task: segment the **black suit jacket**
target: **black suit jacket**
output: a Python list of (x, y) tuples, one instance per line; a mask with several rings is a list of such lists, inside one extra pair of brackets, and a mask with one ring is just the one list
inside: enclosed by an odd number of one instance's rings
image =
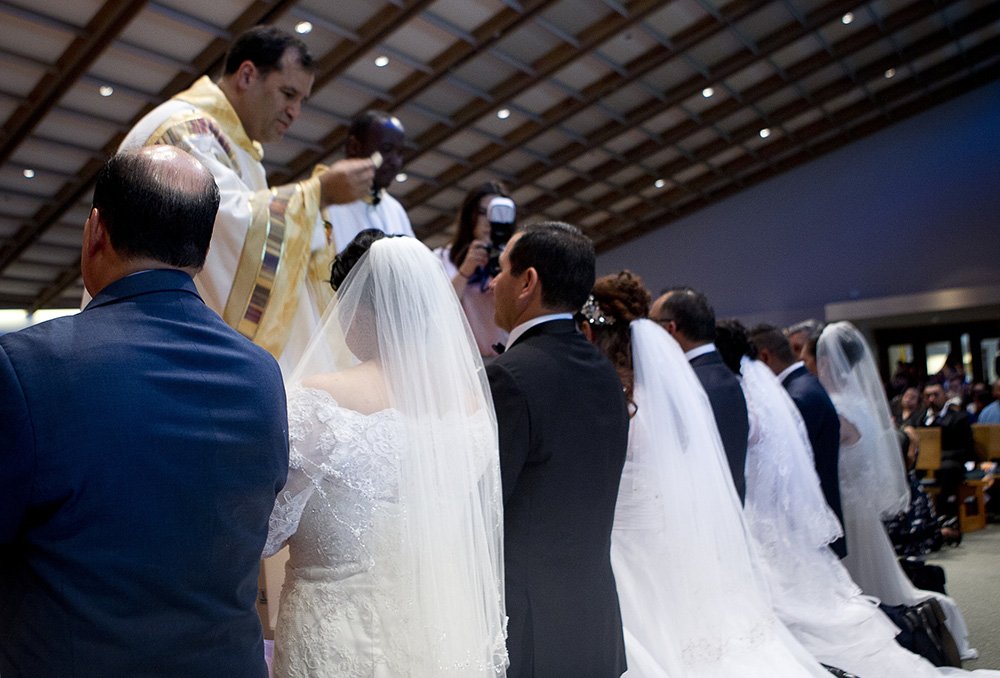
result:
[[(817, 378), (808, 371), (806, 367), (801, 366), (785, 377), (782, 383), (795, 403), (805, 423), (813, 451), (814, 461), (824, 495), (828, 504), (843, 525), (843, 518), (841, 505), (838, 467), (840, 443), (840, 422), (836, 409), (824, 388)], [(846, 540), (842, 538), (831, 544), (831, 548), (842, 558), (847, 555)]]
[(923, 413), (925, 418), (920, 421), (920, 426), (941, 427), (941, 469), (948, 470), (959, 469), (964, 473), (964, 462), (975, 460), (974, 443), (970, 421), (967, 413), (948, 405), (943, 412), (939, 412), (930, 423), (926, 422), (926, 409)]
[(0, 674), (5, 678), (48, 678), (173, 676), (263, 678), (267, 675), (260, 621), (254, 607), (260, 558), (274, 501), (287, 476), (288, 450), (284, 391), (278, 366), (270, 355), (235, 332), (202, 302), (190, 277), (181, 271), (158, 270), (136, 274), (110, 284), (80, 313), (0, 337), (0, 601)]
[(745, 501), (745, 467), (749, 430), (749, 425), (746, 402), (741, 386), (733, 373), (725, 364), (716, 350), (691, 359), (690, 363), (708, 396), (729, 464), (733, 481), (741, 502)]
[(610, 542), (615, 504), (627, 446), (628, 416), (621, 381), (609, 361), (577, 331), (572, 320), (554, 320), (532, 327), (501, 355), (486, 364), (498, 419), (505, 522), (505, 570), (510, 678), (577, 676), (618, 678), (625, 669), (624, 643), (618, 599), (610, 561)]

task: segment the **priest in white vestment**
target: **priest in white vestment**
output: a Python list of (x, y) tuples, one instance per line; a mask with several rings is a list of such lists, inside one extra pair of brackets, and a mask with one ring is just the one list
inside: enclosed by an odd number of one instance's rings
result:
[(369, 193), (361, 199), (351, 203), (331, 205), (321, 212), (337, 252), (342, 251), (360, 231), (373, 228), (391, 235), (415, 236), (404, 207), (386, 191), (401, 169), (402, 163), (401, 155), (405, 139), (405, 131), (400, 121), (390, 114), (379, 111), (366, 111), (352, 121), (345, 145), (345, 158), (368, 158), (377, 152), (383, 161), (377, 170)]
[(273, 354), (286, 375), (291, 372), (319, 324), (319, 317), (329, 298), (323, 290), (334, 251), (318, 216), (321, 208), (334, 203), (350, 203), (370, 193), (375, 167), (371, 159), (345, 159), (303, 181), (269, 188), (262, 162), (262, 143), (278, 142), (297, 117), (313, 86), (315, 63), (302, 41), (274, 27), (256, 27), (238, 37), (228, 52), (223, 76), (215, 83), (205, 76), (143, 117), (122, 142), (121, 149), (156, 144), (179, 146), (200, 160), (213, 173), (221, 193), (221, 202), (205, 267), (194, 280), (205, 302), (234, 328)]

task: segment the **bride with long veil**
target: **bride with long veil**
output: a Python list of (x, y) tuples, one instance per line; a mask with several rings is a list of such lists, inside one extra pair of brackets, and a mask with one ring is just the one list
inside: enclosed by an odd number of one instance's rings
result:
[(730, 676), (780, 678), (800, 677), (829, 678), (829, 674), (789, 633), (772, 612), (707, 396), (674, 338), (646, 317), (651, 297), (628, 271), (599, 279), (584, 313), (583, 331), (613, 361), (633, 406), (627, 457), (621, 481), (610, 550), (622, 612), (629, 677), (722, 678)]
[(848, 554), (843, 563), (861, 590), (889, 605), (913, 605), (932, 597), (938, 600), (946, 616), (945, 623), (953, 637), (963, 658), (973, 658), (977, 655), (969, 646), (965, 621), (955, 601), (948, 596), (915, 588), (899, 565), (891, 542), (881, 521), (905, 509), (909, 502), (909, 488), (887, 401), (874, 359), (861, 333), (847, 321), (827, 325), (818, 339), (816, 355), (819, 378), (829, 395), (841, 419), (841, 442), (839, 468), (841, 496)]
[(936, 667), (923, 658), (905, 649), (894, 640), (899, 630), (879, 608), (877, 600), (864, 595), (828, 545), (842, 534), (840, 524), (824, 498), (804, 423), (795, 404), (769, 367), (754, 359), (757, 353), (739, 322), (720, 323), (716, 345), (728, 366), (737, 374), (746, 397), (751, 424), (746, 467), (747, 488), (745, 514), (769, 584), (774, 610), (795, 637), (820, 661), (861, 676), (882, 676), (896, 678), (935, 678), (965, 674), (959, 669)]
[(482, 363), (472, 334), (440, 262), (417, 240), (364, 232), (334, 261), (331, 283), (338, 294), (288, 384), (290, 475), (272, 513), (267, 551), (273, 554), (287, 541), (290, 552), (278, 615), (273, 669), (276, 677), (503, 677), (506, 663), (502, 562), (502, 513), (495, 415)]

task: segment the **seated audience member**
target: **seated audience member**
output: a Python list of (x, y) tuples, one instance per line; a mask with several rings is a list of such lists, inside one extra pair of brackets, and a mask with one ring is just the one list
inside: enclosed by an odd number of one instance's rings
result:
[(920, 405), (920, 390), (914, 387), (909, 387), (904, 390), (898, 399), (894, 399), (891, 409), (895, 425), (899, 428), (908, 427), (918, 427), (925, 417), (925, 411)]
[(954, 406), (946, 396), (943, 386), (939, 383), (930, 383), (924, 389), (925, 416), (920, 425), (926, 427), (941, 427), (941, 465), (935, 475), (941, 489), (937, 500), (939, 513), (949, 516), (958, 515), (958, 487), (965, 478), (965, 463), (974, 459), (973, 438), (968, 416), (963, 408)]
[[(780, 330), (770, 325), (759, 325), (750, 332), (750, 338), (758, 351), (757, 358), (771, 369), (791, 397), (804, 420), (813, 454), (813, 459), (823, 492), (828, 504), (843, 525), (843, 519), (838, 470), (841, 430), (837, 412), (825, 389), (816, 377), (807, 369), (803, 360), (796, 361), (789, 342)], [(831, 549), (842, 559), (846, 554), (846, 540), (841, 538), (831, 543)], [(806, 342), (803, 352), (813, 351), (815, 357), (815, 342)]]
[(972, 384), (968, 394), (966, 409), (970, 417), (970, 423), (977, 423), (982, 410), (994, 400), (991, 394), (991, 390), (984, 382), (977, 382)]
[(201, 300), (191, 277), (203, 266), (221, 197), (213, 177), (197, 160), (175, 146), (151, 146), (123, 152), (110, 159), (99, 173), (90, 214), (84, 226), (80, 272), (92, 300), (79, 314), (49, 321), (0, 337), (0, 626), (0, 673), (6, 678), (168, 676), (264, 678), (267, 674), (260, 620), (255, 609), (258, 574), (270, 511), (287, 475), (288, 449), (284, 388), (276, 360), (231, 328)]
[(723, 361), (713, 342), (716, 336), (715, 315), (705, 295), (688, 287), (678, 287), (667, 291), (656, 300), (651, 308), (649, 318), (663, 327), (679, 344), (708, 396), (729, 464), (736, 491), (742, 503), (745, 497), (745, 463), (749, 430), (749, 423), (745, 397), (738, 381)]
[(494, 293), (490, 285), (492, 277), (487, 269), (489, 254), (490, 224), (487, 218), (487, 208), (491, 199), (495, 197), (509, 197), (503, 185), (498, 182), (485, 182), (468, 193), (460, 211), (455, 233), (449, 244), (434, 250), (444, 264), (445, 270), (458, 295), (474, 335), (481, 355), (496, 355), (495, 345), (506, 343), (508, 334), (497, 326), (494, 319), (495, 306)]
[(1000, 424), (1000, 378), (993, 385), (992, 390), (993, 402), (983, 407), (978, 416), (977, 423), (984, 424)]

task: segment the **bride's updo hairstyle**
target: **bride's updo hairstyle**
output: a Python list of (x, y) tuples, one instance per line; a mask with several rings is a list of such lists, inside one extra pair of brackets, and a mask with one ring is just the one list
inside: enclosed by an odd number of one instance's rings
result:
[(738, 320), (725, 320), (716, 324), (716, 337), (715, 342), (716, 348), (726, 365), (736, 374), (741, 374), (740, 363), (744, 355), (752, 359), (757, 359), (758, 351), (755, 345), (750, 341), (749, 332)]
[(605, 276), (596, 280), (591, 296), (581, 312), (582, 320), (588, 323), (592, 331), (593, 342), (609, 359), (615, 367), (620, 377), (627, 400), (633, 406), (634, 375), (632, 362), (630, 321), (647, 317), (651, 303), (651, 295), (644, 287), (640, 277), (625, 269), (617, 274)]
[(377, 229), (372, 228), (360, 231), (347, 247), (335, 256), (331, 265), (331, 276), (329, 283), (335, 292), (339, 289), (350, 272), (364, 254), (366, 254), (374, 242), (386, 237), (385, 233)]

